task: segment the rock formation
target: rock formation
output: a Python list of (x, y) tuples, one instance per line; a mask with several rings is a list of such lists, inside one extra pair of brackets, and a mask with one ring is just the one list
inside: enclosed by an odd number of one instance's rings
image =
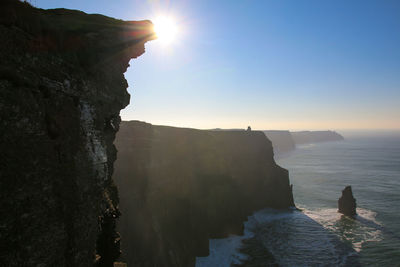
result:
[(144, 43), (153, 38), (152, 25), (149, 21), (131, 22), (118, 20), (100, 15), (88, 15), (80, 11), (61, 9), (47, 10), (37, 9), (24, 2), (13, 0), (3, 0), (0, 4), (0, 162), (0, 266), (92, 266), (96, 257), (98, 266), (111, 266), (119, 254), (119, 238), (115, 230), (115, 220), (119, 216), (117, 191), (111, 178), (116, 152), (113, 142), (120, 123), (119, 111), (129, 103), (129, 95), (126, 90), (127, 84), (123, 74), (129, 65), (129, 60), (144, 53)]
[(321, 142), (338, 141), (344, 140), (343, 136), (334, 131), (300, 131), (298, 132), (291, 132), (292, 137), (296, 145), (297, 144), (308, 144)]
[(342, 196), (339, 198), (338, 203), (338, 212), (348, 216), (352, 216), (356, 215), (356, 199), (353, 197), (352, 190), (351, 186), (346, 186), (342, 192)]
[(122, 237), (123, 258), (131, 266), (194, 266), (196, 256), (207, 256), (209, 252), (209, 238), (221, 238), (231, 234), (241, 234), (243, 230), (243, 223), (249, 215), (255, 211), (266, 207), (279, 208), (287, 208), (294, 205), (287, 170), (280, 167), (274, 162), (271, 142), (259, 131), (211, 131), (158, 126), (136, 121), (122, 122), (115, 143), (119, 153), (115, 166), (114, 179), (119, 189), (121, 216), (119, 225)]

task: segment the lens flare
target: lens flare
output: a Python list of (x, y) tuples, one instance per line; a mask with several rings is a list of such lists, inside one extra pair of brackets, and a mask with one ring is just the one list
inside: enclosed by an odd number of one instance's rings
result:
[(165, 17), (159, 17), (154, 20), (153, 21), (154, 27), (154, 31), (156, 35), (158, 40), (159, 40), (163, 43), (168, 44), (172, 43), (176, 38), (179, 31), (178, 25), (176, 23), (173, 18), (163, 16)]

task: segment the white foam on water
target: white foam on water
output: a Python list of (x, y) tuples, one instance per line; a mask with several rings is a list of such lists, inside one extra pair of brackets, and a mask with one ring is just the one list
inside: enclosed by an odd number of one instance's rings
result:
[(304, 209), (303, 213), (319, 223), (329, 230), (336, 234), (343, 242), (350, 242), (355, 251), (360, 252), (364, 243), (369, 242), (378, 242), (382, 240), (382, 230), (383, 228), (380, 222), (376, 220), (376, 213), (370, 210), (359, 208), (357, 210), (357, 216), (351, 218), (343, 215), (337, 212), (337, 209), (331, 208), (329, 209), (322, 209), (312, 210)]
[(254, 213), (253, 215), (248, 217), (248, 220), (244, 224), (245, 228), (244, 235), (241, 236), (233, 235), (227, 238), (219, 239), (210, 239), (209, 243), (210, 251), (209, 256), (205, 257), (196, 257), (196, 267), (208, 267), (212, 266), (225, 267), (229, 267), (233, 264), (239, 264), (248, 257), (238, 251), (241, 248), (243, 240), (253, 237), (255, 233), (252, 231), (256, 228), (259, 227), (261, 223), (280, 220), (284, 218), (288, 218), (291, 214), (288, 212), (284, 212), (276, 211), (272, 209), (266, 209)]
[(214, 266), (227, 267), (241, 262), (247, 257), (239, 252), (243, 240), (257, 235), (262, 241), (263, 245), (273, 254), (280, 266), (301, 266), (330, 265), (341, 266), (346, 265), (347, 258), (355, 255), (362, 250), (362, 246), (366, 242), (380, 241), (382, 237), (381, 225), (376, 219), (376, 212), (360, 208), (358, 210), (358, 216), (354, 219), (342, 216), (336, 209), (318, 209), (312, 210), (301, 207), (303, 211), (280, 211), (267, 209), (256, 212), (245, 221), (245, 231), (243, 236), (233, 236), (223, 239), (210, 239), (210, 256), (196, 258), (196, 267)]
[(209, 239), (209, 256), (205, 257), (197, 257), (195, 267), (208, 267), (212, 266), (225, 267), (229, 267), (233, 264), (239, 264), (243, 260), (247, 259), (247, 256), (239, 252), (239, 248), (240, 248), (242, 244), (242, 240), (247, 239), (253, 237), (254, 233), (250, 232), (248, 225), (252, 223), (252, 218), (248, 216), (248, 221), (244, 223), (245, 226), (244, 235), (240, 236), (234, 235), (221, 239)]
[(266, 210), (256, 214), (259, 226), (256, 234), (261, 237), (264, 245), (274, 256), (279, 265), (284, 266), (314, 266), (323, 264), (334, 265), (340, 265), (342, 262), (343, 252), (338, 250), (338, 243), (332, 234), (325, 229), (319, 224), (303, 213), (299, 211), (287, 212), (284, 213), (275, 211), (273, 218), (268, 218), (270, 211)]

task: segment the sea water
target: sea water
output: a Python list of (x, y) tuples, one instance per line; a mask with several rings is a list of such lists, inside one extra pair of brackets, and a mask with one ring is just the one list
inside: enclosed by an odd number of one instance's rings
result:
[[(245, 223), (245, 234), (241, 236), (232, 236), (228, 238), (210, 240), (210, 256), (197, 258), (196, 267), (211, 266), (230, 266), (241, 262), (248, 256), (238, 252), (244, 238), (257, 237), (265, 248), (269, 250), (279, 265), (284, 266), (400, 266), (400, 133), (373, 136), (367, 135), (353, 135), (345, 136), (345, 141), (313, 144), (300, 146), (289, 155), (276, 159), (279, 165), (289, 170), (296, 205), (300, 210), (282, 211), (267, 209), (256, 212)], [(357, 216), (353, 219), (337, 213), (337, 201), (346, 185), (351, 185), (357, 202)]]

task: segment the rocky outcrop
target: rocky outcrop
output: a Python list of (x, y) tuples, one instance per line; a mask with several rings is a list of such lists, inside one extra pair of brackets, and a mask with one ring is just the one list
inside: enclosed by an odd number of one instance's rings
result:
[(267, 138), (271, 140), (273, 147), (275, 155), (278, 155), (287, 153), (292, 151), (296, 149), (295, 144), (290, 132), (289, 131), (277, 130), (267, 130), (262, 132), (267, 136)]
[(307, 144), (322, 142), (337, 141), (339, 141), (344, 140), (343, 136), (334, 131), (300, 131), (298, 132), (291, 132), (292, 137), (296, 145)]
[(230, 131), (200, 130), (158, 126), (136, 121), (122, 122), (115, 142), (118, 152), (118, 158), (115, 164), (114, 180), (119, 188), (121, 215), (119, 226), (123, 237), (122, 244), (124, 258), (129, 266), (194, 266), (196, 256), (207, 256), (209, 252), (209, 238), (221, 238), (231, 234), (241, 234), (243, 230), (243, 223), (251, 213), (264, 207), (287, 208), (294, 205), (287, 170), (280, 167), (274, 162), (271, 142), (259, 131)]
[(338, 212), (348, 216), (352, 216), (356, 215), (356, 199), (353, 197), (352, 190), (351, 186), (346, 186), (344, 190), (342, 190), (342, 196), (339, 198), (338, 203)]
[(29, 4), (13, 0), (3, 0), (0, 4), (0, 165), (0, 266), (92, 266), (96, 258), (99, 266), (110, 266), (119, 254), (119, 238), (115, 230), (115, 220), (119, 216), (117, 191), (111, 178), (116, 152), (113, 142), (120, 123), (119, 111), (129, 103), (129, 95), (126, 90), (127, 84), (123, 74), (129, 65), (129, 60), (144, 53), (144, 43), (153, 37), (150, 21), (131, 22), (114, 19), (100, 15), (88, 15), (79, 11), (62, 9), (46, 10), (32, 8)]

